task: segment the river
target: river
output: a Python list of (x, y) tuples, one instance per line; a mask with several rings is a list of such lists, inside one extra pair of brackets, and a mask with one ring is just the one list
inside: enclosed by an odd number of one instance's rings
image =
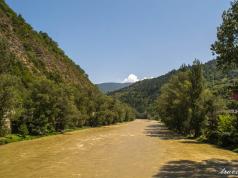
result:
[(223, 169), (230, 170), (238, 170), (238, 154), (227, 150), (221, 149), (209, 144), (202, 144), (192, 140), (185, 139), (168, 130), (160, 123), (156, 121), (146, 120), (134, 120), (136, 121), (106, 127), (94, 128), (71, 132), (60, 135), (45, 137), (29, 141), (24, 141), (0, 146), (0, 177), (3, 178), (152, 178), (169, 177), (173, 178), (178, 177), (229, 177), (218, 173)]

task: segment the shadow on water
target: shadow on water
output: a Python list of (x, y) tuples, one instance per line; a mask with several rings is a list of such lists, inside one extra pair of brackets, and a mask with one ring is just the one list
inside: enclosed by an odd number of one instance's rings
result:
[[(185, 160), (171, 161), (164, 165), (157, 174), (152, 177), (155, 178), (187, 178), (185, 177), (194, 178), (230, 178), (236, 177), (238, 178), (238, 160), (228, 161), (229, 160), (215, 159), (208, 159), (210, 160), (205, 160), (200, 162)], [(153, 137), (157, 137), (163, 140), (179, 140), (180, 143), (191, 144), (204, 144), (206, 143), (202, 143), (195, 141), (197, 140), (192, 140), (184, 139), (184, 137), (172, 131), (168, 130), (166, 126), (161, 123), (155, 123), (157, 124), (150, 125), (145, 128), (145, 132), (144, 133), (148, 136)], [(222, 170), (231, 171), (236, 172), (232, 174), (219, 174)]]
[[(162, 140), (178, 140), (181, 142), (179, 143), (190, 144), (208, 144), (210, 143), (201, 142), (191, 138), (186, 138), (183, 136), (175, 132), (170, 130), (162, 123), (155, 123), (157, 124), (150, 125), (145, 128), (144, 134), (151, 137), (157, 137), (161, 139)], [(219, 147), (221, 146), (210, 144), (211, 145), (214, 147), (221, 149), (225, 149), (230, 150), (229, 148)]]
[(168, 130), (168, 128), (164, 125), (162, 123), (158, 123), (156, 124), (150, 125), (145, 128), (145, 133), (147, 136), (154, 137), (158, 137), (163, 140), (173, 140), (181, 139), (185, 138), (180, 135), (172, 131)]
[[(210, 160), (205, 160), (201, 162), (190, 161), (188, 160), (171, 161), (169, 162), (160, 169), (159, 173), (153, 176), (153, 178), (187, 178), (185, 177), (194, 178), (223, 178), (234, 177), (238, 177), (238, 160), (229, 161), (220, 159), (208, 159)], [(233, 174), (220, 174), (222, 170), (231, 171), (233, 171)]]

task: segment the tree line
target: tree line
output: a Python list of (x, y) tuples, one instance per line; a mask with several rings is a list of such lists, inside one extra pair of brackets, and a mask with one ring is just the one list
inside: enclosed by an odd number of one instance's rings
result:
[[(182, 66), (177, 73), (173, 75), (167, 83), (162, 87), (160, 95), (156, 103), (156, 108), (162, 121), (171, 129), (183, 134), (195, 137), (200, 137), (200, 139), (226, 147), (236, 148), (238, 145), (238, 99), (234, 97), (238, 94), (238, 85), (234, 75), (231, 83), (226, 82), (219, 86), (219, 89), (214, 82), (214, 76), (208, 76), (212, 79), (209, 82), (205, 80), (204, 74), (209, 74), (208, 69), (204, 73), (203, 66), (198, 60), (195, 60), (192, 66)], [(217, 68), (214, 70), (221, 70), (224, 72), (235, 70), (237, 69), (238, 60), (237, 56), (238, 52), (238, 33), (237, 29), (238, 23), (238, 1), (234, 1), (231, 5), (231, 8), (224, 12), (222, 16), (223, 22), (219, 28), (218, 26), (217, 39), (211, 48), (217, 59)]]
[[(85, 126), (89, 126), (93, 127), (112, 124), (120, 122), (129, 121), (134, 119), (134, 111), (126, 105), (110, 97), (108, 97), (100, 93), (93, 93), (81, 91), (76, 86), (65, 85), (63, 82), (58, 84), (53, 81), (43, 78), (39, 78), (33, 79), (25, 85), (19, 77), (8, 74), (0, 74), (0, 136), (4, 136), (10, 132), (22, 135), (22, 136), (31, 135), (45, 135), (54, 132), (60, 132), (69, 129), (79, 128)], [(6, 122), (8, 119), (10, 123), (10, 128), (6, 126)]]

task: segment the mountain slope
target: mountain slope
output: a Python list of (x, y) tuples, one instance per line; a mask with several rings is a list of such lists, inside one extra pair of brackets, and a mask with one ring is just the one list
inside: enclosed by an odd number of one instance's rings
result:
[(113, 83), (105, 83), (97, 84), (98, 88), (103, 92), (106, 93), (115, 91), (129, 86), (133, 84), (131, 83), (115, 83), (111, 82)]
[[(126, 88), (116, 91), (109, 93), (109, 95), (122, 101), (126, 103), (135, 108), (141, 117), (146, 117), (153, 114), (154, 109), (153, 109), (155, 102), (159, 95), (161, 87), (169, 80), (171, 76), (179, 70), (174, 70), (159, 77), (138, 82)], [(228, 91), (230, 87), (234, 85), (235, 82), (238, 82), (237, 78), (238, 76), (238, 70), (231, 70), (224, 72), (216, 68), (216, 60), (211, 60), (203, 65), (204, 76), (207, 82), (207, 85), (211, 88), (213, 88), (213, 92), (221, 96), (225, 99), (229, 99), (229, 95)]]
[(161, 88), (163, 84), (167, 82), (168, 80), (176, 71), (175, 70), (156, 78), (143, 80), (129, 86), (129, 87), (121, 89), (120, 90), (109, 93), (109, 95), (114, 97), (128, 104), (134, 108), (140, 113), (142, 113), (146, 114), (151, 106), (151, 105), (159, 95), (160, 88)]
[(23, 18), (19, 15), (17, 15), (1, 0), (0, 7), (0, 21), (1, 25), (0, 34), (0, 42), (4, 44), (7, 49), (7, 53), (10, 55), (14, 55), (29, 71), (35, 75), (42, 76), (52, 79), (63, 81), (74, 84), (78, 85), (80, 87), (89, 89), (95, 88), (87, 78), (85, 73), (79, 66), (74, 64), (72, 60), (67, 57), (62, 50), (58, 47), (57, 43), (52, 40), (46, 33), (34, 31), (31, 26), (27, 24)]
[(89, 126), (106, 125), (118, 122), (127, 121), (133, 119), (133, 110), (126, 105), (116, 100), (101, 93), (95, 85), (91, 83), (84, 71), (70, 59), (46, 33), (36, 31), (28, 24), (24, 20), (21, 15), (18, 15), (12, 10), (8, 6), (3, 0), (0, 0), (0, 136), (3, 136), (10, 132), (19, 133), (25, 135), (30, 134), (37, 135), (41, 135), (56, 131), (59, 131), (87, 125)]

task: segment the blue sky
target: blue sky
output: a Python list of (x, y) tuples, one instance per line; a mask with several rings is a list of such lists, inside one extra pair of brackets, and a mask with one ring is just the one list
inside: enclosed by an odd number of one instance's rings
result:
[(179, 66), (184, 63), (191, 64), (194, 59), (197, 58), (204, 62), (213, 58), (210, 50), (210, 46), (216, 38), (216, 28), (221, 22), (221, 18), (222, 12), (230, 6), (230, 0), (123, 0), (20, 0), (5, 0), (16, 12), (21, 14), (35, 29), (47, 32), (72, 59), (84, 69), (94, 83), (109, 82), (121, 82), (130, 74), (134, 74), (140, 79), (147, 77), (155, 77), (163, 74)]

